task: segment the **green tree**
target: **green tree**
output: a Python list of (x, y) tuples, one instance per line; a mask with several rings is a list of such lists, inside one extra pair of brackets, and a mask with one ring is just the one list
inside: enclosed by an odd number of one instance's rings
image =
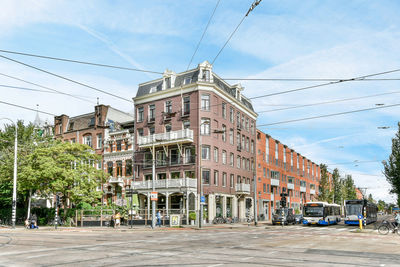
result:
[(383, 161), (384, 170), (383, 172), (387, 180), (391, 186), (391, 188), (390, 193), (395, 194), (397, 197), (397, 203), (400, 207), (400, 150), (400, 121), (398, 124), (398, 130), (394, 138), (392, 138), (392, 151), (387, 161)]
[(325, 164), (321, 164), (320, 168), (321, 170), (321, 178), (319, 188), (318, 200), (321, 201), (330, 202), (331, 198), (330, 188), (329, 179), (327, 171), (327, 167)]
[(336, 167), (333, 171), (332, 175), (333, 185), (333, 202), (340, 205), (342, 204), (343, 196), (343, 183), (341, 177), (340, 179), (340, 174), (338, 169)]
[(351, 175), (346, 175), (346, 176), (343, 181), (343, 197), (345, 200), (356, 199), (357, 199), (357, 196), (354, 183), (354, 180), (353, 180)]
[(385, 211), (386, 207), (386, 203), (382, 200), (379, 200), (377, 204), (378, 210), (381, 211)]
[(373, 202), (371, 203), (376, 203), (376, 202), (373, 198), (371, 192), (368, 196), (368, 201)]

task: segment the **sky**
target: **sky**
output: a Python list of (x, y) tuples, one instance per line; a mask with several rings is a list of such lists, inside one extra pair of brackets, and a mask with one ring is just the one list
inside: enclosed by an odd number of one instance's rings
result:
[[(224, 79), (257, 78), (283, 78), (346, 79), (400, 69), (400, 16), (400, 1), (334, 0), (327, 1), (295, 0), (263, 0), (245, 19), (213, 65), (213, 71)], [(91, 1), (29, 0), (3, 0), (0, 15), (0, 49), (162, 72), (167, 69), (177, 72), (185, 71), (218, 0)], [(397, 130), (400, 106), (281, 124), (279, 122), (355, 110), (389, 106), (400, 103), (400, 81), (386, 79), (400, 77), (400, 71), (371, 77), (387, 80), (351, 81), (254, 99), (252, 104), (259, 115), (257, 123), (260, 129), (315, 162), (327, 164), (330, 169), (338, 168), (342, 176), (351, 174), (358, 186), (366, 189), (374, 198), (392, 202), (396, 198), (389, 194), (390, 187), (382, 173), (382, 160), (388, 159), (391, 151), (391, 140)], [(134, 110), (131, 103), (58, 78), (0, 57), (0, 100), (34, 109), (38, 108), (55, 115), (66, 114), (72, 116), (92, 112), (98, 97), (100, 102), (130, 113)], [(46, 70), (129, 99), (135, 96), (138, 84), (161, 77), (157, 74), (120, 70), (53, 61), (0, 52), (0, 55)], [(221, 0), (190, 68), (206, 60), (211, 62), (252, 4), (254, 0)], [(232, 84), (241, 83), (245, 88), (243, 94), (250, 98), (325, 83), (327, 81), (266, 81), (226, 80)], [(0, 118), (5, 117), (15, 120), (33, 121), (37, 113), (0, 103)], [(74, 97), (59, 94), (13, 88), (5, 86), (44, 89), (3, 75), (21, 79), (73, 95)], [(274, 109), (366, 96), (367, 98), (286, 110), (270, 111)], [(39, 114), (42, 120), (54, 121), (51, 115)], [(378, 129), (383, 126), (391, 128)]]

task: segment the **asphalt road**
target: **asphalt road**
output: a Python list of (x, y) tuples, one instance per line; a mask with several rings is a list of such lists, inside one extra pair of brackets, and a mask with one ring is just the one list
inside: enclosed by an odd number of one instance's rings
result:
[(378, 235), (374, 230), (367, 230), (361, 233), (357, 232), (357, 227), (350, 227), (341, 225), (326, 227), (308, 227), (300, 225), (283, 227), (279, 226), (262, 225), (258, 227), (241, 225), (231, 226), (210, 227), (203, 230), (187, 229), (169, 229), (163, 228), (155, 230), (141, 228), (116, 230), (112, 229), (64, 229), (55, 231), (50, 229), (28, 230), (23, 229), (9, 230), (0, 230), (0, 266), (106, 266), (111, 265), (122, 266), (310, 266), (400, 266), (400, 237), (396, 234), (390, 234), (386, 236)]

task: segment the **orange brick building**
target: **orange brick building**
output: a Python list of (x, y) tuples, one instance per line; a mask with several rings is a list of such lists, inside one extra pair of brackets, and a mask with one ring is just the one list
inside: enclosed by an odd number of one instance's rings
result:
[(280, 206), (280, 193), (288, 193), (287, 206), (301, 211), (303, 204), (309, 201), (313, 201), (317, 199), (320, 178), (320, 166), (311, 161), (270, 136), (257, 129), (257, 166), (256, 170), (257, 184), (257, 193), (258, 213), (261, 220), (267, 220), (271, 219), (272, 212)]

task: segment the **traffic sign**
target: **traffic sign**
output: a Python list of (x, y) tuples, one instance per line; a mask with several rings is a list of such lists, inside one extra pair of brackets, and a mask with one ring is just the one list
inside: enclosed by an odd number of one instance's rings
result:
[(205, 196), (201, 196), (200, 200), (201, 204), (205, 204)]
[(360, 220), (364, 218), (363, 217), (362, 215), (358, 215), (358, 219)]
[(151, 201), (157, 201), (158, 199), (158, 192), (151, 192), (150, 195)]

